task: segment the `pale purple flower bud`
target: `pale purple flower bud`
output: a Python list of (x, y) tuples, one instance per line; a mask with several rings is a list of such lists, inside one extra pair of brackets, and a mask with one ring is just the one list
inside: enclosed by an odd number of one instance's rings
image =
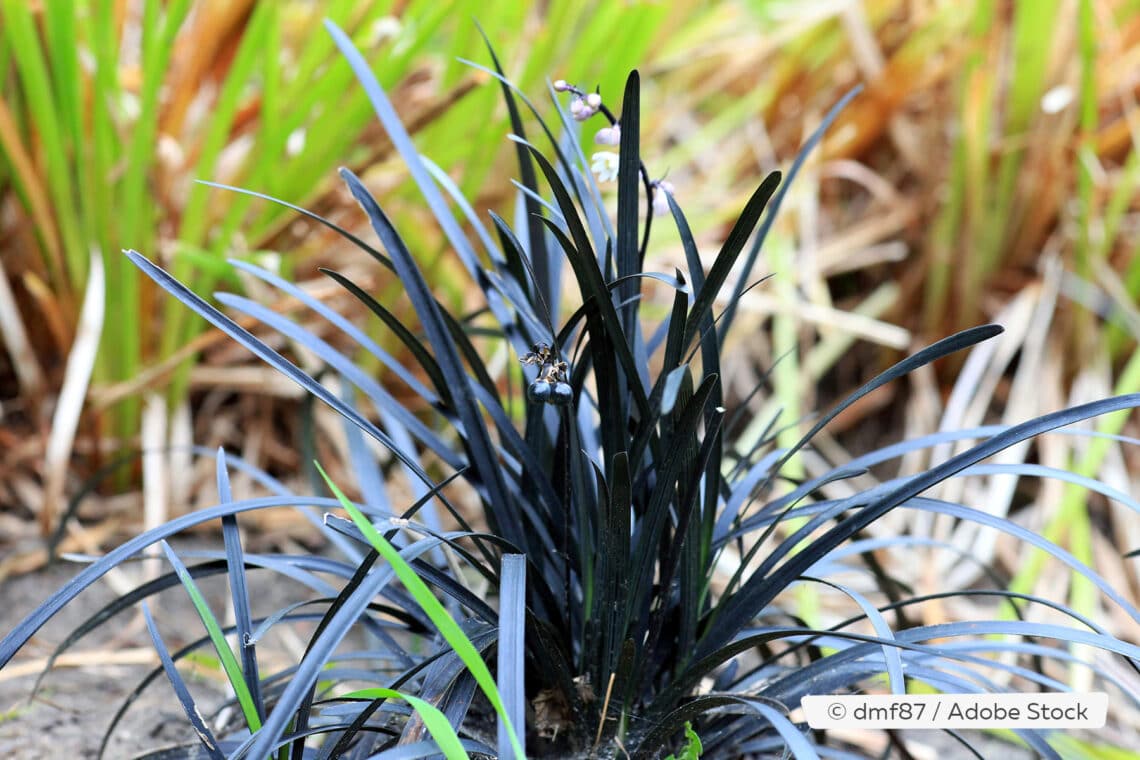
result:
[(586, 97), (586, 103), (592, 110), (596, 111), (601, 105), (602, 101), (601, 97), (598, 93), (594, 92), (588, 94)]
[(554, 90), (558, 92), (565, 92), (569, 90), (570, 86), (566, 80), (561, 79), (554, 81), (553, 86)]
[(674, 187), (672, 183), (666, 180), (659, 180), (654, 186), (652, 205), (654, 216), (662, 216), (669, 215), (671, 212), (667, 196), (672, 195), (674, 191)]
[(579, 97), (572, 101), (570, 109), (572, 117), (577, 121), (583, 122), (593, 116), (597, 111), (589, 106), (585, 99)]
[(620, 144), (621, 134), (619, 125), (616, 124), (612, 126), (600, 129), (596, 134), (595, 138), (595, 142), (599, 144), (615, 146)]

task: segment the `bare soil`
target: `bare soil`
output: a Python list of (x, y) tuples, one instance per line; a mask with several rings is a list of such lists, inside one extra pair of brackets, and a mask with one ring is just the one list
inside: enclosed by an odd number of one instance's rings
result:
[[(118, 596), (106, 581), (100, 581), (79, 596), (43, 627), (0, 674), (0, 758), (7, 760), (42, 760), (46, 758), (95, 758), (109, 721), (129, 694), (159, 664), (139, 610), (125, 611), (76, 644), (72, 651), (77, 658), (53, 669), (44, 678), (36, 695), (29, 700), (43, 661), (66, 636), (95, 611)], [(167, 679), (161, 675), (141, 694), (112, 735), (103, 758), (130, 758), (146, 750), (194, 740), (194, 735)], [(0, 582), (0, 633), (8, 633), (34, 608), (83, 568), (64, 562), (40, 571)], [(206, 634), (202, 625), (181, 587), (161, 593), (149, 606), (171, 651)], [(216, 680), (182, 670), (194, 697), (205, 716), (225, 701), (224, 685)], [(267, 583), (258, 588), (256, 573), (250, 575), (251, 590), (258, 605), (267, 605), (283, 606), (297, 590)], [(223, 578), (206, 578), (199, 583), (216, 614), (228, 607), (226, 586)], [(138, 575), (141, 569), (137, 565), (128, 569)]]

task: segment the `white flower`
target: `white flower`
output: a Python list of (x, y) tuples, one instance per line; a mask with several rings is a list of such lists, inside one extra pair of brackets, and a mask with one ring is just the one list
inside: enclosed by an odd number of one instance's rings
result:
[(606, 127), (599, 130), (595, 136), (595, 142), (604, 145), (619, 145), (621, 136), (619, 125), (616, 124), (611, 127)]
[(553, 87), (555, 91), (562, 92), (568, 91), (570, 87), (566, 80), (560, 79), (553, 82)]
[(595, 175), (598, 182), (609, 182), (613, 181), (617, 178), (619, 158), (619, 154), (608, 151), (600, 151), (593, 154), (591, 158), (591, 170)]
[(585, 99), (589, 108), (595, 111), (601, 106), (602, 101), (601, 96), (597, 93), (589, 93)]

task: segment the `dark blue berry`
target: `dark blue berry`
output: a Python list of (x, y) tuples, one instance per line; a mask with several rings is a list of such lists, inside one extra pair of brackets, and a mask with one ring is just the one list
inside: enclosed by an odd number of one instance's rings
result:
[(552, 384), (540, 379), (531, 383), (528, 389), (528, 398), (535, 403), (544, 403), (550, 400), (553, 390)]
[(571, 386), (564, 382), (559, 382), (553, 385), (550, 399), (552, 403), (561, 406), (567, 405), (571, 403), (573, 396), (573, 392)]

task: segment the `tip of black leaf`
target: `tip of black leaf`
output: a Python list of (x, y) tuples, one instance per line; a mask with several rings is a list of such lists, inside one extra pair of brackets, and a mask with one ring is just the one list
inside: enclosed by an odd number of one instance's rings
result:
[(994, 323), (988, 323), (977, 328), (988, 334), (987, 339), (996, 336), (1005, 332), (1005, 329), (1002, 325)]

